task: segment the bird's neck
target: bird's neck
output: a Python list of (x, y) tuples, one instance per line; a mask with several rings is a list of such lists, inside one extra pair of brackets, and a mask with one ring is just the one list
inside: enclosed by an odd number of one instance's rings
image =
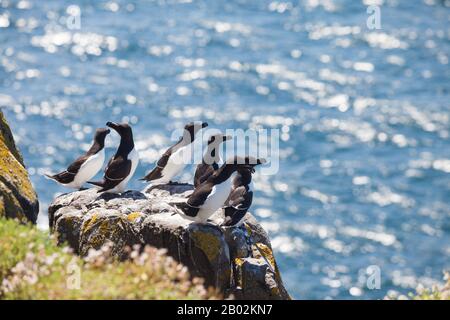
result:
[(224, 164), (221, 168), (218, 169), (217, 173), (212, 176), (212, 179), (215, 184), (219, 184), (227, 180), (236, 172), (236, 168), (233, 166), (228, 165)]
[(180, 139), (178, 143), (182, 146), (186, 146), (192, 143), (195, 139), (195, 133), (185, 132), (181, 138), (180, 136)]
[(127, 158), (128, 154), (134, 149), (134, 143), (132, 135), (131, 137), (122, 137), (120, 143), (119, 147), (116, 153), (116, 157), (119, 156), (123, 156), (121, 157)]
[(250, 171), (248, 170), (240, 170), (239, 172), (238, 170), (238, 174), (236, 177), (234, 184), (236, 186), (241, 186), (248, 185), (250, 184), (252, 179), (252, 175)]
[(104, 148), (104, 141), (95, 139), (93, 143), (87, 152), (87, 154), (92, 155), (96, 154), (97, 153)]

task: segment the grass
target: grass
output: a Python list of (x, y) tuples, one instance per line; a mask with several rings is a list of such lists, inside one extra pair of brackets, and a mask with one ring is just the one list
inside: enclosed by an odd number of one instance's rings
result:
[(53, 239), (46, 233), (31, 225), (23, 225), (14, 220), (0, 218), (0, 299), (159, 299), (201, 299), (216, 298), (217, 294), (212, 289), (206, 290), (203, 285), (203, 281), (198, 278), (191, 280), (187, 269), (165, 254), (165, 251), (150, 247), (140, 248), (136, 247), (129, 250), (130, 259), (123, 262), (116, 261), (110, 258), (110, 246), (105, 246), (100, 250), (91, 250), (86, 258), (81, 258), (75, 255), (66, 247), (58, 247)]

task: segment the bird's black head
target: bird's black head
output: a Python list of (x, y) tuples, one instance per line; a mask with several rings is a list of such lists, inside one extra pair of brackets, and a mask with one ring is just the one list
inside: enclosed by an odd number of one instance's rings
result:
[(190, 143), (191, 142), (195, 139), (195, 137), (196, 133), (203, 128), (205, 128), (209, 125), (205, 122), (195, 121), (196, 122), (191, 122), (185, 125), (184, 130), (184, 134), (183, 138), (188, 138)]
[(106, 125), (111, 128), (115, 130), (120, 136), (121, 137), (121, 141), (118, 149), (118, 153), (124, 154), (128, 154), (134, 147), (134, 143), (132, 129), (127, 123), (121, 123), (107, 122)]
[(107, 136), (110, 132), (110, 130), (106, 128), (97, 128), (94, 137), (94, 141), (89, 151), (87, 152), (92, 154), (97, 152), (104, 148), (106, 135)]
[(255, 171), (255, 166), (260, 165), (266, 163), (266, 160), (263, 158), (257, 158), (250, 156), (244, 156), (246, 157), (239, 156), (235, 156), (235, 157), (231, 159), (236, 166), (236, 170), (239, 172), (248, 171), (252, 173), (256, 172)]
[(238, 172), (242, 175), (244, 175), (251, 178), (251, 174), (255, 171), (254, 168), (256, 166), (265, 163), (265, 159), (261, 159), (248, 156), (244, 157), (238, 156), (233, 156), (235, 157), (228, 158), (224, 164), (212, 175), (208, 179), (216, 183), (220, 183), (225, 180), (229, 178), (234, 172)]
[(110, 133), (110, 129), (104, 128), (98, 128), (95, 133), (94, 140), (102, 145), (104, 145), (104, 143), (106, 136)]
[(107, 122), (106, 125), (107, 126), (113, 129), (122, 137), (132, 136), (132, 130), (130, 126), (126, 123), (121, 123)]
[(232, 139), (232, 137), (228, 135), (224, 135), (221, 133), (217, 134), (215, 134), (210, 136), (208, 140), (208, 145), (215, 144), (219, 144), (221, 143)]

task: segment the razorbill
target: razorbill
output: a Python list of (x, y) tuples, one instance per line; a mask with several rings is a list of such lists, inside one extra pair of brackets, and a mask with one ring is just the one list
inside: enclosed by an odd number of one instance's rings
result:
[(78, 158), (64, 171), (53, 175), (45, 174), (46, 177), (57, 182), (66, 187), (80, 189), (87, 181), (95, 176), (99, 172), (103, 165), (105, 158), (104, 144), (106, 136), (110, 133), (110, 130), (105, 128), (100, 128), (96, 130), (93, 143), (86, 153)]
[(208, 218), (224, 205), (232, 189), (233, 181), (237, 170), (241, 167), (246, 167), (251, 168), (242, 157), (235, 157), (229, 160), (228, 160), (205, 181), (195, 188), (192, 194), (187, 198), (186, 202), (169, 203), (176, 208), (176, 212), (186, 219), (201, 223), (207, 222)]
[(125, 191), (126, 185), (135, 172), (139, 161), (139, 157), (134, 145), (132, 129), (128, 124), (124, 123), (118, 124), (109, 121), (106, 125), (116, 131), (121, 136), (120, 144), (114, 156), (109, 161), (104, 174), (103, 180), (98, 182), (90, 181), (88, 183), (101, 187), (97, 192), (120, 193)]
[(241, 225), (244, 219), (243, 219), (252, 202), (253, 195), (252, 186), (252, 175), (255, 171), (254, 166), (265, 163), (265, 159), (255, 159), (251, 163), (250, 167), (242, 167), (238, 168), (237, 173), (233, 181), (232, 190), (223, 208), (224, 212), (224, 221), (219, 225), (222, 227), (237, 227)]
[(180, 137), (179, 141), (168, 149), (157, 162), (155, 168), (143, 178), (139, 179), (145, 181), (152, 182), (153, 185), (164, 184), (176, 184), (171, 180), (181, 172), (186, 167), (186, 159), (190, 159), (192, 148), (192, 143), (193, 143), (197, 133), (203, 128), (209, 125), (205, 122), (191, 122), (186, 125), (182, 137)]
[(198, 164), (195, 172), (194, 179), (194, 187), (196, 187), (203, 182), (216, 170), (217, 170), (222, 163), (222, 160), (220, 156), (220, 145), (224, 142), (231, 139), (233, 137), (219, 133), (211, 136), (208, 140), (207, 147), (202, 159), (202, 163)]

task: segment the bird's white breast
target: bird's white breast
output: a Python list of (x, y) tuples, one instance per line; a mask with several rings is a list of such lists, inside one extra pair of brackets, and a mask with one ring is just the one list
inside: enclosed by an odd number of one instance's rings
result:
[(162, 171), (163, 179), (168, 181), (180, 173), (185, 167), (190, 160), (191, 154), (191, 144), (183, 147), (179, 149), (170, 156), (166, 165)]
[(77, 188), (81, 188), (86, 182), (94, 177), (101, 169), (103, 165), (105, 157), (105, 153), (104, 149), (102, 149), (95, 154), (90, 156), (80, 167), (77, 174), (75, 175), (74, 180), (71, 184), (71, 186)]
[(205, 221), (213, 214), (219, 209), (221, 208), (227, 199), (231, 191), (232, 186), (232, 182), (236, 174), (234, 172), (228, 179), (219, 184), (213, 186), (212, 190), (205, 202), (201, 207), (198, 213), (196, 220), (201, 221)]

